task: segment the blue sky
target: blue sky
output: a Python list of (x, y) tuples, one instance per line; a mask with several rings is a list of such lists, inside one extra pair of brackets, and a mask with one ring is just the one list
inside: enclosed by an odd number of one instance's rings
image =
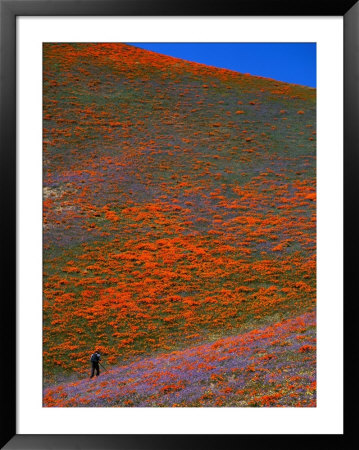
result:
[(222, 68), (226, 68), (240, 72), (272, 78), (281, 81), (316, 87), (316, 43), (311, 43), (128, 43), (131, 45), (163, 54)]

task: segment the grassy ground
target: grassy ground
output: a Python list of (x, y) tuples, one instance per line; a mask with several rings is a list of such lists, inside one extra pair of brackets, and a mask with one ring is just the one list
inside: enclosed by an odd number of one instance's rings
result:
[(104, 373), (98, 378), (78, 380), (52, 385), (44, 390), (44, 406), (66, 407), (70, 406), (103, 407), (109, 406), (148, 407), (217, 407), (276, 406), (299, 407), (316, 405), (315, 347), (315, 314), (307, 313), (301, 316), (232, 337), (219, 339), (215, 342), (142, 359), (141, 361), (119, 366)]
[(316, 242), (315, 129), (316, 89), (250, 76), (167, 57), (122, 44), (44, 44), (44, 51), (44, 339), (44, 379), (47, 384), (88, 371), (89, 357), (95, 347), (100, 349), (109, 366), (117, 366), (196, 347), (294, 318), (314, 310), (316, 295)]

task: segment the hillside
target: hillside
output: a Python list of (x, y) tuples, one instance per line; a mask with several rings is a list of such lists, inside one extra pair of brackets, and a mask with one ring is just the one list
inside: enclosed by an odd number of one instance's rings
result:
[[(176, 59), (122, 44), (44, 44), (44, 143), (43, 147), (44, 187), (44, 326), (43, 331), (44, 379), (47, 386), (73, 376), (85, 377), (89, 370), (89, 355), (98, 347), (112, 372), (96, 382), (110, 380), (114, 373), (128, 378), (154, 357), (161, 361), (175, 352), (184, 356), (204, 345), (209, 349), (222, 339), (238, 339), (248, 333), (311, 314), (313, 327), (316, 293), (316, 138), (315, 134), (316, 90)], [(313, 328), (309, 342), (313, 353), (315, 332)], [(311, 355), (310, 370), (312, 383), (315, 373)], [(296, 370), (301, 371), (304, 363), (301, 359)], [(253, 365), (261, 364), (254, 353)]]
[(65, 382), (44, 389), (44, 406), (107, 407), (121, 406), (148, 407), (156, 406), (165, 407), (209, 407), (228, 406), (232, 407), (255, 406), (287, 406), (291, 407), (316, 406), (315, 357), (315, 318), (313, 314), (305, 314), (294, 319), (290, 319), (266, 328), (251, 331), (234, 337), (219, 339), (214, 343), (146, 358), (140, 361), (110, 369), (98, 379)]

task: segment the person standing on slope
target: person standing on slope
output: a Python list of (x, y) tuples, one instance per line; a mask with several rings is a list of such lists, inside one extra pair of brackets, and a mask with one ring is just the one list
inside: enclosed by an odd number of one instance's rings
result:
[(101, 356), (99, 351), (97, 349), (91, 356), (91, 365), (92, 367), (90, 379), (94, 376), (96, 370), (96, 376), (99, 376), (100, 372), (99, 367), (99, 361), (101, 360)]

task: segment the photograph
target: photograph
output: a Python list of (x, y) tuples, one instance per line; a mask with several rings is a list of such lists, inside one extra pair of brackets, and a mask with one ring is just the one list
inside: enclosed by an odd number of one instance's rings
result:
[(316, 407), (317, 353), (316, 341), (317, 265), (317, 158), (316, 135), (317, 93), (317, 47), (315, 42), (43, 42), (42, 47), (42, 295), (42, 359), (43, 407), (210, 408)]
[(250, 445), (283, 448), (297, 441), (308, 449), (324, 440), (327, 448), (344, 448), (356, 426), (355, 415), (348, 413), (353, 378), (357, 374), (355, 353), (356, 307), (354, 287), (358, 221), (357, 215), (359, 116), (359, 69), (357, 45), (359, 37), (359, 1), (325, 2), (208, 2), (149, 0), (0, 0), (0, 154), (4, 271), (2, 342), (5, 346), (3, 375), (5, 417), (2, 421), (0, 449), (46, 449), (207, 450)]

